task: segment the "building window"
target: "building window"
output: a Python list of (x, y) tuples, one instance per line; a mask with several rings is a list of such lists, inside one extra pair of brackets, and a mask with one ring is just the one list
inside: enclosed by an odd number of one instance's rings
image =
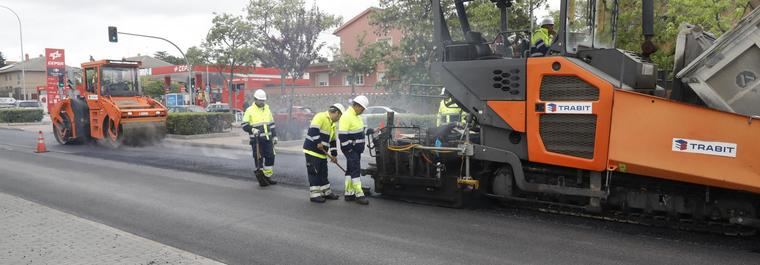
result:
[(382, 82), (385, 78), (385, 72), (377, 72), (376, 78), (377, 76), (377, 82)]
[(390, 37), (381, 37), (377, 39), (377, 42), (386, 42), (389, 46), (393, 46), (392, 38)]
[[(364, 85), (364, 76), (359, 74), (357, 74), (356, 77), (357, 78), (355, 84), (356, 85)], [(347, 73), (344, 79), (344, 84), (347, 86), (351, 85), (351, 75)]]
[(316, 76), (316, 78), (318, 86), (329, 86), (329, 73), (318, 73)]

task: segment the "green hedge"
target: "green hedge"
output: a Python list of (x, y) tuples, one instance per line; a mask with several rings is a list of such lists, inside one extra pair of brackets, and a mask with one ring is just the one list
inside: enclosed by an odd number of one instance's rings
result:
[(231, 124), (234, 119), (233, 115), (230, 113), (170, 113), (167, 120), (167, 130), (169, 134), (186, 135), (192, 135), (214, 133), (220, 133), (231, 128)]
[(0, 109), (0, 122), (5, 123), (17, 123), (38, 122), (42, 120), (43, 116), (43, 109)]
[[(432, 114), (422, 115), (418, 114), (398, 113), (395, 114), (396, 126), (418, 126), (424, 128), (428, 128), (435, 127), (436, 121), (436, 115)], [(372, 114), (370, 115), (366, 115), (365, 125), (369, 128), (377, 128), (381, 123), (385, 125), (386, 118), (386, 114)]]

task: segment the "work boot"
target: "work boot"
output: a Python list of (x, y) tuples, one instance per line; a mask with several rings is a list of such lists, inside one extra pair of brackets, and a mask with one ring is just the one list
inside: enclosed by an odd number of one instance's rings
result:
[(329, 200), (337, 200), (341, 197), (340, 196), (333, 193), (328, 194), (330, 195), (323, 195), (322, 198)]
[(363, 205), (368, 205), (369, 203), (368, 198), (367, 200), (366, 196), (359, 196), (355, 198), (355, 200), (358, 204)]
[(314, 197), (310, 198), (310, 201), (316, 203), (322, 203), (326, 202), (326, 199), (325, 198), (320, 196), (321, 197)]
[(269, 185), (274, 185), (278, 184), (278, 182), (273, 180), (271, 177), (265, 177), (265, 178)]
[(256, 170), (254, 173), (258, 182), (261, 187), (265, 187), (269, 185), (269, 183), (265, 178), (264, 174), (260, 170)]
[(345, 195), (344, 198), (344, 200), (349, 202), (353, 201), (357, 200), (356, 199), (355, 195)]

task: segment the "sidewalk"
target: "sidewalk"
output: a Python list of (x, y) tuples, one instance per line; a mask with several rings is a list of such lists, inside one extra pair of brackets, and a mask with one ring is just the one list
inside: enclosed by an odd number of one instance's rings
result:
[[(198, 147), (213, 148), (236, 150), (251, 151), (248, 134), (237, 128), (233, 128), (231, 132), (227, 133), (221, 133), (216, 137), (208, 137), (198, 138), (177, 136), (173, 137), (170, 135), (164, 139), (164, 143), (172, 145), (177, 145)], [(0, 124), (0, 128), (26, 131), (35, 133), (41, 131), (44, 133), (52, 133), (52, 125), (48, 124), (27, 124), (11, 125), (11, 126)], [(303, 139), (288, 141), (280, 141), (276, 146), (276, 152), (294, 154), (302, 154)]]
[(0, 253), (0, 264), (191, 264), (221, 264), (221, 263), (132, 234), (98, 223), (94, 222), (7, 194), (0, 193)]

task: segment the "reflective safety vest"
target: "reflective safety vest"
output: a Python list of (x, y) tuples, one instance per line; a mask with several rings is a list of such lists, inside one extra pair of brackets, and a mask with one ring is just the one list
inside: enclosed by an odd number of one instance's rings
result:
[(544, 28), (540, 28), (535, 31), (531, 38), (531, 46), (530, 50), (531, 56), (536, 57), (544, 56), (548, 53), (549, 49), (552, 44), (552, 41), (550, 37), (548, 29)]
[(347, 111), (340, 118), (337, 131), (341, 146), (341, 151), (345, 154), (349, 152), (355, 152), (361, 154), (364, 150), (364, 134), (365, 126), (363, 121), (356, 112), (353, 107), (349, 107)]
[[(463, 121), (464, 119), (463, 113), (461, 108), (449, 98), (447, 99), (441, 100), (437, 116), (437, 121), (436, 125), (439, 126), (453, 122)], [(450, 107), (448, 107), (447, 104), (454, 104)]]
[(276, 137), (276, 129), (272, 114), (268, 105), (269, 104), (265, 104), (264, 107), (259, 107), (253, 104), (245, 111), (242, 122), (242, 126), (249, 125), (253, 128), (258, 130), (260, 134), (249, 136), (252, 138), (259, 137), (263, 137), (268, 140), (272, 137)]
[(337, 152), (336, 137), (336, 125), (330, 118), (329, 112), (325, 111), (326, 112), (321, 112), (315, 115), (311, 122), (309, 129), (308, 129), (306, 138), (303, 145), (303, 152), (312, 156), (323, 159), (327, 158), (326, 153), (322, 150), (318, 149), (317, 146), (320, 142), (326, 150), (328, 148), (331, 153), (335, 154), (333, 151)]

